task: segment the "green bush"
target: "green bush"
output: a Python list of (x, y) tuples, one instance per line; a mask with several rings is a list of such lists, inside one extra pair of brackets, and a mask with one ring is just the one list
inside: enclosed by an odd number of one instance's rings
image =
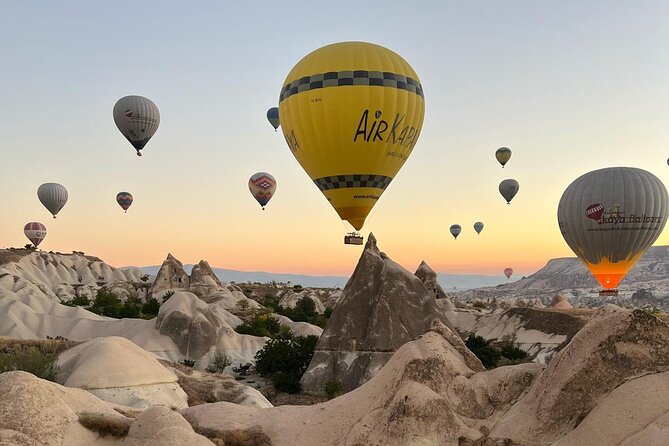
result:
[[(272, 339), (268, 341), (262, 349), (257, 352), (255, 356), (256, 364), (256, 371), (260, 376), (271, 378), (274, 386), (277, 390), (289, 392), (285, 389), (295, 390), (295, 382), (298, 386), (296, 391), (299, 392), (299, 380), (308, 367), (314, 352), (318, 337), (313, 335), (305, 337), (300, 336), (292, 339)], [(276, 378), (273, 377), (278, 374)]]
[(156, 298), (151, 298), (141, 307), (141, 313), (145, 316), (153, 317), (157, 316), (159, 311), (160, 305)]
[(162, 298), (163, 303), (165, 303), (171, 297), (175, 294), (175, 292), (171, 290), (165, 293)]
[(142, 302), (139, 298), (135, 297), (128, 297), (121, 307), (119, 314), (117, 317), (122, 318), (139, 318), (142, 306)]
[(519, 360), (527, 358), (527, 352), (515, 346), (511, 345), (504, 345), (501, 350), (501, 356), (502, 356), (510, 360)]
[(232, 364), (232, 359), (226, 354), (217, 350), (216, 352), (208, 365), (205, 370), (210, 373), (223, 373), (226, 367)]
[(331, 399), (341, 395), (342, 391), (341, 383), (337, 380), (329, 380), (324, 386), (324, 391), (329, 399)]
[(278, 391), (285, 392), (291, 394), (298, 394), (301, 390), (300, 378), (292, 373), (288, 373), (281, 371), (274, 373), (271, 377), (271, 381), (274, 388)]
[(256, 311), (250, 319), (236, 327), (235, 331), (241, 334), (247, 334), (255, 336), (264, 336), (273, 338), (278, 337), (281, 333), (282, 327), (278, 320), (267, 313), (260, 311)]
[(85, 294), (81, 294), (77, 296), (75, 296), (71, 299), (66, 301), (63, 301), (62, 304), (68, 306), (72, 307), (79, 306), (87, 306), (91, 303), (87, 295)]
[(37, 348), (33, 346), (25, 348), (16, 348), (10, 351), (4, 352), (0, 352), (0, 373), (11, 371), (19, 370), (31, 373), (37, 377), (54, 382), (59, 369), (57, 362), (58, 354), (47, 354), (43, 353)]
[(188, 367), (192, 367), (191, 368), (195, 366), (196, 360), (190, 359), (182, 359), (184, 360), (180, 360), (179, 363)]
[(489, 345), (489, 342), (482, 337), (471, 334), (465, 343), (468, 349), (480, 359), (483, 366), (488, 369), (495, 368), (500, 358), (500, 353), (493, 347)]
[(105, 316), (119, 318), (121, 313), (123, 305), (121, 301), (113, 292), (109, 291), (105, 288), (101, 288), (97, 292), (95, 297), (91, 303), (89, 310), (91, 312)]
[(324, 314), (323, 316), (327, 319), (329, 319), (331, 317), (333, 310), (333, 308), (325, 308)]

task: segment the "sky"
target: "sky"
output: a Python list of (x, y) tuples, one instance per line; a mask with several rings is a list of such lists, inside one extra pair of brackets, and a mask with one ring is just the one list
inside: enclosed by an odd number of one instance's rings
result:
[[(239, 270), (344, 275), (352, 273), (362, 248), (342, 245), (343, 234), (349, 231), (292, 155), (280, 132), (276, 134), (265, 118), (266, 109), (276, 105), (285, 76), (304, 55), (329, 43), (354, 40), (373, 42), (393, 50), (406, 59), (418, 75), (425, 91), (425, 122), (413, 153), (372, 211), (362, 233), (374, 232), (382, 251), (411, 271), (423, 260), (439, 272), (500, 275), (506, 266), (525, 276), (537, 270), (550, 258), (573, 255), (559, 233), (556, 216), (560, 195), (572, 181), (587, 171), (610, 166), (631, 166), (649, 170), (669, 185), (669, 50), (669, 3), (662, 1), (407, 1), (314, 3), (310, 2), (37, 1), (3, 2), (0, 31), (0, 247), (24, 246), (23, 224), (41, 220), (49, 229), (41, 248), (60, 252), (85, 251), (115, 266), (160, 264), (169, 251), (186, 264), (205, 259), (213, 266)], [(112, 107), (118, 99), (132, 93), (152, 98), (161, 111), (160, 127), (139, 158), (112, 122)], [(47, 181), (66, 185), (70, 199), (55, 221), (36, 199), (37, 187)], [(246, 187), (250, 174), (267, 170), (278, 180), (277, 193), (263, 212)], [(521, 190), (509, 206), (497, 192), (500, 180), (517, 178)], [(130, 191), (136, 199), (126, 215), (114, 201), (117, 191)], [(496, 148), (510, 146), (514, 155), (503, 170), (493, 157)], [(448, 233), (451, 223), (464, 227), (457, 241)], [(471, 226), (480, 219), (486, 227), (478, 237)], [(669, 228), (655, 244), (669, 244)]]

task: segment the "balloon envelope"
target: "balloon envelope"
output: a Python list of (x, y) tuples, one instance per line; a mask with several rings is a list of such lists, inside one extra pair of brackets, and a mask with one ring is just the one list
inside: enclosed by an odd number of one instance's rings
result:
[(279, 110), (277, 107), (273, 107), (268, 110), (266, 115), (268, 120), (272, 126), (276, 131), (280, 125), (279, 114)]
[(299, 163), (332, 205), (342, 220), (346, 220), (357, 230), (361, 229), (369, 213), (411, 153), (420, 134), (424, 116), (424, 99), (422, 86), (415, 72), (403, 58), (388, 49), (374, 44), (361, 42), (343, 42), (322, 47), (304, 57), (288, 74), (279, 97), (279, 106), (282, 131), (289, 147)]
[(249, 178), (248, 186), (251, 193), (258, 203), (264, 208), (273, 196), (276, 190), (276, 181), (274, 177), (268, 173), (264, 172), (258, 172)]
[(119, 192), (116, 197), (116, 201), (121, 207), (124, 211), (127, 211), (130, 206), (132, 205), (133, 201), (133, 197), (130, 193), (126, 192)]
[(137, 154), (141, 156), (141, 151), (156, 132), (160, 122), (160, 114), (156, 105), (150, 99), (140, 96), (125, 96), (117, 101), (113, 109), (113, 115), (116, 125), (119, 130), (133, 146), (136, 150)]
[(605, 290), (615, 288), (629, 270), (647, 249), (651, 246), (661, 233), (669, 216), (669, 199), (666, 188), (656, 176), (642, 169), (623, 167), (615, 167), (592, 171), (578, 178), (567, 187), (560, 200), (557, 214), (560, 230), (567, 244), (589, 269)]
[(484, 224), (481, 222), (477, 222), (475, 223), (474, 224), (474, 228), (478, 235), (479, 234), (480, 234), (484, 227)]
[(57, 183), (45, 183), (40, 185), (37, 192), (38, 198), (43, 205), (47, 208), (54, 218), (65, 205), (68, 199), (68, 193), (65, 187)]
[(511, 201), (515, 196), (519, 189), (519, 184), (516, 180), (512, 179), (507, 179), (502, 181), (499, 185), (499, 191), (501, 195), (505, 198), (509, 205)]
[(497, 149), (495, 153), (495, 156), (498, 162), (504, 167), (506, 163), (510, 160), (512, 153), (510, 149), (506, 147), (502, 147), (498, 149)]
[(510, 278), (513, 273), (513, 269), (511, 268), (505, 268), (504, 271), (505, 276), (508, 278)]
[(461, 226), (457, 224), (455, 224), (450, 227), (450, 233), (455, 237), (453, 238), (457, 239), (457, 237), (461, 232)]
[(36, 247), (43, 241), (47, 234), (46, 227), (42, 223), (36, 222), (28, 222), (24, 227), (24, 234), (33, 244)]

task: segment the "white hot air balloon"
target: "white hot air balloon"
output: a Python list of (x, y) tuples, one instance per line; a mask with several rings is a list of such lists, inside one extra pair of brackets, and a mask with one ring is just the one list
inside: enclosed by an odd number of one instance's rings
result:
[(475, 222), (473, 228), (474, 226), (474, 228), (478, 235), (479, 234), (481, 233), (484, 227), (484, 224), (481, 222)]
[(621, 167), (612, 167), (589, 172), (578, 178), (567, 187), (560, 200), (557, 213), (560, 230), (568, 245), (585, 264), (604, 289), (613, 292), (627, 272), (660, 235), (669, 216), (669, 198), (666, 188), (658, 178), (649, 172), (637, 168)]
[(49, 211), (55, 219), (60, 210), (64, 207), (68, 199), (68, 193), (65, 187), (57, 183), (46, 183), (39, 186), (37, 194), (40, 201)]
[(140, 96), (125, 96), (117, 101), (113, 109), (113, 115), (115, 123), (119, 130), (133, 146), (136, 150), (138, 156), (141, 156), (141, 151), (158, 129), (160, 121), (160, 114), (156, 105), (150, 99)]
[(457, 224), (455, 224), (450, 227), (450, 232), (454, 237), (454, 239), (457, 239), (458, 236), (461, 232), (461, 226)]
[(499, 190), (500, 194), (504, 197), (509, 205), (511, 201), (515, 196), (519, 190), (519, 184), (517, 180), (511, 179), (504, 179), (499, 185)]

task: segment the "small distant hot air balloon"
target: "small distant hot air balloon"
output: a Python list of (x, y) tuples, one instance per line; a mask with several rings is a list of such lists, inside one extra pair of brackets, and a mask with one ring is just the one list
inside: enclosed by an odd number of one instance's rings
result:
[(68, 199), (68, 193), (65, 187), (57, 183), (46, 183), (39, 186), (37, 194), (40, 201), (49, 211), (55, 219), (60, 210), (64, 207)]
[(511, 179), (507, 179), (502, 181), (499, 185), (499, 191), (501, 195), (505, 198), (509, 205), (511, 201), (515, 196), (519, 189), (519, 184), (517, 180)]
[(119, 192), (116, 197), (117, 202), (126, 213), (128, 209), (132, 204), (133, 202), (133, 195), (128, 192)]
[(461, 232), (461, 226), (457, 224), (455, 224), (450, 227), (450, 232), (454, 237), (454, 239), (457, 239), (458, 236)]
[(506, 147), (502, 147), (498, 149), (497, 149), (495, 153), (495, 156), (497, 160), (502, 166), (504, 169), (505, 164), (510, 160), (512, 153), (510, 149)]
[(261, 205), (263, 210), (274, 194), (276, 189), (277, 183), (273, 176), (265, 172), (258, 172), (251, 176), (248, 182), (248, 186), (251, 193), (256, 200)]
[(341, 218), (349, 222), (356, 230), (360, 230), (370, 212), (412, 152), (421, 132), (425, 107), (423, 88), (415, 72), (403, 58), (389, 49), (374, 44), (362, 42), (341, 42), (322, 47), (305, 56), (293, 68), (284, 81), (279, 98), (280, 123), (286, 141), (293, 155)]
[(46, 227), (42, 223), (36, 222), (28, 222), (24, 227), (24, 233), (27, 238), (31, 241), (35, 248), (43, 241), (47, 234)]
[(268, 110), (266, 115), (268, 120), (272, 126), (275, 130), (276, 133), (276, 131), (280, 125), (279, 112), (279, 111), (278, 107), (273, 107)]
[(475, 223), (474, 224), (474, 228), (478, 235), (479, 234), (480, 234), (484, 227), (484, 224), (481, 222), (477, 222)]
[(505, 268), (504, 271), (504, 275), (509, 279), (513, 273), (513, 269), (511, 268)]
[(664, 185), (656, 176), (642, 169), (623, 167), (613, 167), (593, 171), (583, 175), (570, 184), (564, 192), (559, 202), (557, 215), (560, 230), (567, 244), (585, 264), (606, 291), (615, 293), (615, 288), (629, 270), (660, 235), (669, 216), (669, 196)]
[(113, 115), (116, 125), (120, 131), (135, 148), (138, 156), (141, 156), (141, 151), (158, 129), (160, 121), (160, 114), (156, 105), (150, 99), (140, 96), (125, 96), (117, 101), (113, 109)]

